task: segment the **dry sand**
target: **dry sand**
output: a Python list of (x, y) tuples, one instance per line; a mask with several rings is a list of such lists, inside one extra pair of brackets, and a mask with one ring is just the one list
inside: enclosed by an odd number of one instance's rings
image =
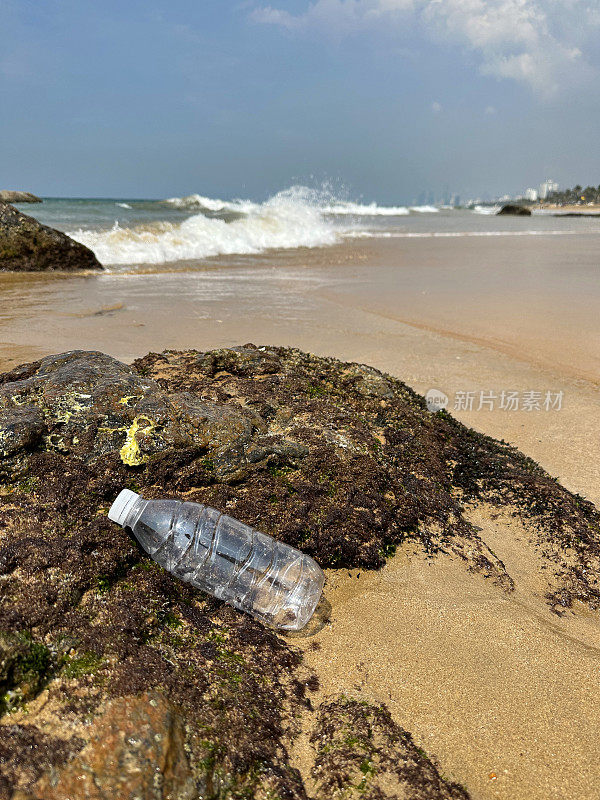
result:
[(600, 796), (599, 769), (600, 759), (598, 685), (600, 662), (600, 627), (597, 620), (583, 611), (558, 618), (550, 614), (542, 596), (545, 586), (539, 562), (524, 530), (510, 518), (493, 519), (488, 510), (479, 510), (472, 519), (483, 528), (483, 539), (505, 563), (517, 585), (514, 593), (506, 594), (480, 576), (470, 575), (461, 560), (445, 556), (429, 560), (406, 545), (381, 572), (329, 571), (326, 596), (332, 608), (330, 621), (316, 634), (295, 641), (305, 648), (307, 661), (320, 675), (322, 697), (338, 693), (388, 705), (395, 719), (413, 735), (417, 744), (435, 757), (444, 775), (465, 785), (475, 798), (595, 798)]
[[(500, 255), (496, 242), (382, 243), (292, 254), (275, 254), (204, 271), (94, 276), (0, 276), (0, 369), (65, 348), (101, 349), (125, 360), (165, 347), (213, 348), (246, 342), (284, 344), (373, 365), (398, 376), (422, 393), (436, 387), (451, 397), (450, 411), (467, 424), (517, 445), (569, 488), (600, 504), (600, 469), (598, 429), (600, 366), (596, 237), (577, 237), (579, 269), (566, 278), (554, 253), (572, 245), (573, 237), (537, 237), (527, 260), (516, 261), (534, 242), (504, 243)], [(326, 592), (332, 618), (315, 635), (294, 638), (320, 676), (322, 697), (339, 692), (388, 704), (396, 720), (440, 763), (443, 773), (466, 785), (475, 798), (600, 798), (599, 690), (600, 686), (600, 620), (581, 608), (557, 618), (544, 603), (545, 570), (525, 531), (510, 517), (494, 518), (488, 509), (478, 509), (472, 519), (484, 529), (483, 539), (506, 564), (517, 586), (509, 596), (480, 576), (468, 573), (460, 559), (442, 555), (430, 561), (405, 546), (379, 573), (329, 571)], [(483, 409), (453, 411), (452, 399), (458, 391), (530, 390), (564, 392), (561, 411), (506, 412)], [(304, 737), (293, 754), (296, 765), (305, 770), (308, 743)], [(447, 256), (453, 246), (461, 248), (449, 269)]]

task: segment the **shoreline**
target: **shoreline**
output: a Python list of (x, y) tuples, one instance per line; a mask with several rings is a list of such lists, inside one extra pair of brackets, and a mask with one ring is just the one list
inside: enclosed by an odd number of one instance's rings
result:
[[(564, 393), (561, 411), (537, 412), (464, 409), (448, 408), (462, 422), (492, 436), (510, 441), (563, 481), (567, 487), (600, 503), (600, 464), (597, 457), (595, 420), (599, 412), (600, 336), (594, 291), (596, 236), (577, 237), (583, 254), (579, 279), (563, 274), (560, 265), (572, 250), (535, 236), (529, 250), (519, 245), (497, 247), (493, 241), (421, 240), (380, 240), (293, 252), (278, 251), (251, 258), (236, 258), (230, 266), (214, 263), (199, 269), (168, 273), (127, 273), (80, 276), (54, 275), (0, 275), (0, 292), (5, 300), (0, 316), (0, 370), (50, 354), (73, 349), (102, 350), (128, 363), (151, 350), (227, 347), (248, 342), (294, 346), (316, 353), (369, 364), (396, 376), (424, 395), (432, 387), (454, 397), (457, 392), (548, 391)], [(516, 257), (538, 259), (534, 272), (511, 265)], [(548, 280), (543, 287), (540, 256), (559, 258), (543, 265)], [(451, 253), (460, 267), (446, 265)], [(485, 272), (477, 267), (483, 257), (487, 263)], [(509, 264), (500, 272), (499, 261)]]
[[(382, 317), (473, 344), (484, 346), (574, 378), (600, 384), (600, 328), (596, 311), (600, 290), (596, 261), (598, 233), (577, 234), (578, 268), (575, 273), (571, 264), (574, 245), (572, 237), (554, 239), (551, 233), (542, 232), (530, 240), (482, 238), (378, 239), (346, 241), (324, 248), (277, 250), (251, 256), (216, 257), (201, 263), (194, 262), (76, 275), (69, 273), (0, 273), (0, 294), (5, 308), (0, 313), (0, 330), (7, 345), (0, 347), (0, 365), (8, 363), (10, 337), (36, 350), (50, 328), (60, 341), (96, 339), (106, 351), (124, 359), (137, 357), (166, 339), (177, 339), (184, 347), (206, 321), (235, 330), (237, 309), (260, 317), (263, 290), (267, 302), (294, 316), (297, 308), (318, 322), (328, 316), (331, 303)], [(149, 327), (154, 316), (168, 335), (161, 337), (149, 329), (140, 337), (130, 327)], [(95, 318), (110, 315), (115, 341), (107, 325), (97, 327)], [(181, 320), (169, 313), (171, 305), (181, 311)], [(124, 350), (123, 342), (130, 338), (134, 346)], [(33, 336), (28, 322), (42, 335)]]

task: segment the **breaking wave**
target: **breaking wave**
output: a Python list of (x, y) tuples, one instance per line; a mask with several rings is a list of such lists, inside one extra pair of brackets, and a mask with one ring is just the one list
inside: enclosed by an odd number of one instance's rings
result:
[(150, 216), (133, 223), (129, 214), (126, 226), (116, 221), (111, 228), (107, 228), (108, 219), (101, 228), (84, 228), (68, 232), (70, 236), (93, 250), (100, 262), (106, 265), (159, 264), (184, 260), (202, 259), (216, 255), (255, 254), (267, 250), (331, 245), (366, 224), (364, 218), (389, 217), (403, 217), (415, 211), (419, 214), (438, 212), (436, 206), (381, 206), (373, 202), (368, 204), (343, 200), (324, 190), (315, 190), (300, 186), (294, 186), (261, 203), (245, 199), (223, 200), (196, 194), (157, 201), (130, 204), (121, 201), (114, 204), (121, 208)]
[(496, 205), (476, 205), (471, 209), (473, 213), (483, 215), (496, 215), (502, 206)]
[[(341, 232), (323, 216), (319, 208), (308, 202), (301, 191), (292, 189), (281, 192), (262, 204), (245, 201), (226, 202), (195, 195), (185, 198), (173, 198), (164, 202), (199, 211), (181, 222), (160, 221), (133, 227), (121, 227), (117, 221), (110, 230), (79, 230), (69, 233), (73, 238), (92, 249), (102, 264), (113, 265), (142, 263), (155, 264), (233, 254), (255, 254), (271, 248), (279, 249), (330, 245), (338, 241)], [(231, 212), (237, 212), (232, 219)]]
[(322, 213), (332, 215), (371, 216), (401, 216), (408, 215), (410, 212), (408, 208), (404, 206), (393, 206), (391, 207), (379, 206), (375, 203), (367, 204), (361, 204), (352, 202), (340, 201), (326, 204), (321, 206)]
[(174, 208), (181, 209), (187, 209), (205, 211), (216, 213), (223, 212), (250, 213), (260, 207), (261, 205), (248, 200), (240, 200), (226, 201), (218, 199), (214, 199), (197, 194), (188, 195), (190, 196), (169, 198), (161, 202)]
[(411, 206), (409, 210), (420, 213), (435, 213), (439, 212), (439, 208), (435, 206), (431, 205), (422, 205), (418, 206)]
[[(410, 214), (411, 210), (419, 212), (437, 212), (438, 208), (431, 206), (417, 206), (410, 209), (405, 206), (381, 206), (374, 202), (366, 204), (332, 198), (329, 192), (318, 190), (313, 190), (306, 187), (296, 186), (281, 193), (275, 197), (284, 196), (313, 207), (323, 214), (337, 216), (402, 216)], [(177, 197), (169, 198), (163, 202), (171, 207), (181, 209), (196, 209), (216, 213), (249, 213), (256, 210), (260, 205), (251, 201), (238, 199), (230, 201), (209, 198), (198, 194), (194, 194), (184, 197)]]

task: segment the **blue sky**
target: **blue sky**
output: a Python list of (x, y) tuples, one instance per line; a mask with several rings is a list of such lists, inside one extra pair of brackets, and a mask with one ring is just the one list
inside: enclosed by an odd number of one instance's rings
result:
[(25, 188), (45, 195), (157, 197), (197, 193), (217, 197), (251, 196), (261, 198), (297, 182), (315, 184), (328, 179), (355, 198), (388, 202), (412, 201), (422, 191), (455, 191), (464, 196), (513, 192), (552, 176), (562, 184), (600, 182), (599, 129), (600, 3), (581, 0), (286, 0), (234, 2), (227, 0), (155, 0), (93, 3), (71, 0), (0, 0), (0, 185), (7, 188)]

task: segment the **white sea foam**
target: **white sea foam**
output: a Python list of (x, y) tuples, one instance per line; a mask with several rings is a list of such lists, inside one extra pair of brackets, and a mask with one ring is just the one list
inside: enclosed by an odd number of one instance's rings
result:
[[(375, 202), (364, 204), (332, 198), (329, 192), (321, 190), (314, 190), (300, 186), (295, 186), (277, 195), (292, 198), (297, 202), (315, 207), (323, 214), (341, 216), (402, 216), (411, 213), (406, 206), (379, 206)], [(248, 200), (237, 199), (230, 201), (215, 199), (196, 194), (183, 197), (175, 197), (169, 198), (163, 202), (175, 208), (207, 210), (213, 212), (229, 212), (248, 213), (257, 209), (260, 205)], [(437, 211), (435, 207), (422, 207), (414, 210)]]
[[(272, 248), (312, 247), (332, 244), (339, 240), (339, 230), (323, 216), (317, 207), (307, 202), (305, 194), (296, 188), (280, 193), (262, 204), (248, 203), (241, 217), (232, 221), (208, 217), (200, 212), (179, 223), (160, 222), (132, 227), (121, 227), (117, 221), (111, 230), (78, 230), (70, 233), (71, 237), (91, 248), (102, 263), (108, 265), (144, 263), (154, 264), (192, 259), (199, 259), (222, 254), (253, 254)], [(207, 208), (205, 201), (211, 198), (201, 198), (200, 204)], [(222, 204), (231, 207), (243, 201)], [(222, 201), (210, 201), (214, 205)]]
[(226, 201), (207, 197), (197, 194), (193, 194), (185, 197), (174, 197), (166, 199), (163, 202), (175, 208), (184, 209), (192, 209), (205, 210), (213, 212), (226, 212), (249, 213), (260, 207), (260, 205), (251, 201), (238, 199), (231, 201)]
[(484, 215), (493, 215), (497, 214), (501, 207), (497, 205), (492, 206), (488, 206), (476, 205), (471, 209), (474, 213)]
[(322, 213), (334, 215), (371, 216), (404, 216), (410, 213), (408, 208), (404, 206), (393, 206), (389, 207), (376, 205), (376, 203), (364, 204), (342, 201), (337, 201), (324, 204), (320, 207)]
[(373, 202), (367, 205), (350, 202), (338, 202), (327, 204), (321, 207), (322, 212), (327, 214), (365, 216), (403, 216), (408, 215), (412, 212), (423, 213), (437, 213), (440, 209), (432, 205), (410, 206), (380, 206)]
[[(338, 216), (362, 216), (367, 217), (392, 216), (402, 216), (409, 215), (411, 211), (419, 213), (437, 213), (440, 209), (434, 205), (400, 206), (385, 206), (379, 205), (375, 202), (363, 203), (339, 199), (328, 190), (310, 189), (303, 186), (295, 186), (278, 194), (278, 198), (284, 196), (297, 202), (315, 207), (323, 214)], [(260, 207), (257, 203), (247, 200), (238, 199), (227, 201), (211, 198), (197, 194), (192, 194), (188, 196), (169, 198), (163, 202), (175, 208), (207, 210), (213, 212), (231, 212), (248, 213)]]
[[(420, 238), (474, 236), (546, 235), (573, 232), (536, 230), (514, 231), (504, 229), (508, 223), (504, 220), (501, 231), (492, 219), (484, 226), (489, 230), (459, 230), (465, 225), (469, 227), (468, 214), (452, 216), (458, 230), (445, 232), (449, 211), (442, 212), (440, 221), (434, 219), (440, 209), (432, 205), (411, 206), (382, 206), (342, 200), (330, 192), (296, 186), (279, 193), (263, 203), (240, 199), (226, 201), (197, 194), (155, 202), (146, 202), (140, 212), (139, 223), (134, 222), (138, 204), (126, 214), (127, 224), (117, 222), (109, 229), (115, 205), (129, 209), (127, 202), (111, 203), (112, 209), (97, 223), (94, 219), (69, 235), (93, 250), (104, 265), (158, 264), (187, 260), (197, 260), (219, 255), (254, 254), (271, 249), (327, 246), (348, 238)], [(475, 214), (493, 215), (498, 207), (481, 205), (472, 209)], [(471, 216), (470, 227), (484, 227), (481, 222), (477, 223)], [(168, 211), (168, 205), (182, 212), (176, 215)]]

